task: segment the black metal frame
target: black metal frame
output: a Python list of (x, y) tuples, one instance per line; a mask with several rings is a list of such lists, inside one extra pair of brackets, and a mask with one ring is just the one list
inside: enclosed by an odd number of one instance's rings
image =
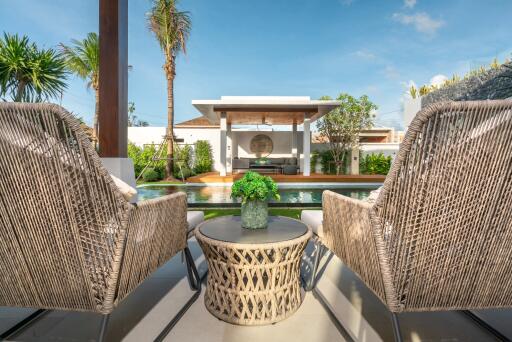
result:
[(462, 310), (461, 313), (465, 315), (472, 320), (483, 329), (487, 331), (495, 337), (500, 341), (510, 341), (510, 339), (497, 330), (479, 317), (472, 312), (468, 310)]
[(13, 335), (18, 332), (26, 328), (37, 321), (39, 319), (49, 312), (51, 310), (39, 309), (38, 309), (28, 316), (7, 330), (0, 334), (0, 340), (6, 340)]
[[(155, 339), (155, 341), (162, 341), (183, 316), (186, 312), (198, 298), (201, 292), (201, 283), (203, 279), (200, 277), (196, 267), (195, 262), (188, 247), (183, 250), (187, 270), (187, 277), (190, 288), (195, 291), (193, 295), (171, 320)], [(35, 322), (51, 310), (40, 309), (30, 315), (4, 332), (0, 336), (0, 340), (6, 340), (15, 334), (19, 333)], [(98, 337), (98, 342), (104, 342), (106, 337), (110, 314), (107, 314), (102, 316)]]
[(314, 260), (312, 265), (311, 272), (309, 279), (305, 287), (306, 292), (307, 291), (312, 291), (314, 288), (316, 284), (316, 276), (321, 257), (323, 254), (325, 248), (321, 242), (317, 240), (318, 241), (314, 241), (314, 248), (313, 252), (314, 256)]
[(394, 312), (391, 312), (391, 315), (393, 330), (394, 337), (396, 342), (402, 342), (402, 337), (398, 318), (398, 314)]
[(155, 339), (154, 341), (157, 342), (163, 341), (164, 339), (173, 328), (184, 315), (186, 312), (198, 298), (201, 292), (201, 286), (202, 278), (199, 276), (194, 260), (188, 247), (184, 248), (184, 251), (187, 269), (187, 277), (189, 284), (190, 288), (195, 291), (194, 295), (191, 297), (172, 319), (164, 329), (160, 333)]

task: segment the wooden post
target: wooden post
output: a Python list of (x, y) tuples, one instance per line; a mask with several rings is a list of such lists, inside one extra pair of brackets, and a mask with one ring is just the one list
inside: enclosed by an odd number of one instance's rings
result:
[(118, 157), (125, 158), (127, 154), (127, 133), (128, 117), (127, 113), (128, 99), (128, 0), (99, 0), (99, 52), (100, 56), (99, 77), (99, 146), (101, 157)]

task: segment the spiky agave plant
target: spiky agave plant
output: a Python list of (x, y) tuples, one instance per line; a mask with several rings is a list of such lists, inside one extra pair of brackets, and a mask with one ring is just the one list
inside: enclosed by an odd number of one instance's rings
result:
[(414, 99), (418, 98), (418, 90), (413, 84), (409, 89), (409, 95), (410, 95), (412, 99)]

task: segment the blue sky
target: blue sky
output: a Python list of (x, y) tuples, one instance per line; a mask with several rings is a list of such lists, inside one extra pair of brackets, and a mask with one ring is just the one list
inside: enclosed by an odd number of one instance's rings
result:
[[(176, 123), (200, 115), (191, 104), (192, 99), (216, 99), (223, 95), (300, 95), (314, 98), (346, 92), (356, 96), (367, 94), (379, 107), (377, 120), (379, 125), (401, 127), (401, 102), (406, 87), (411, 81), (417, 84), (429, 83), (434, 75), (464, 74), (471, 66), (490, 62), (495, 56), (502, 60), (512, 55), (512, 0), (506, 0), (298, 0), (181, 0), (180, 8), (191, 12), (193, 24), (187, 55), (179, 57), (175, 85)], [(73, 38), (81, 39), (89, 32), (98, 30), (98, 2), (93, 0), (1, 0), (0, 31), (25, 34), (41, 46), (53, 47), (62, 42), (67, 43)], [(129, 76), (129, 100), (135, 102), (137, 116), (153, 125), (164, 125), (166, 121), (166, 84), (162, 69), (163, 57), (156, 42), (147, 29), (145, 15), (150, 6), (149, 0), (129, 0), (129, 63), (134, 67)], [(83, 81), (70, 77), (68, 91), (63, 95), (62, 104), (90, 123), (94, 109), (93, 91), (87, 90)]]

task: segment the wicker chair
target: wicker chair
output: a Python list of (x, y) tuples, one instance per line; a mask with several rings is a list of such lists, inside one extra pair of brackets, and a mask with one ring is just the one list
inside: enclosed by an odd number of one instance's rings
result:
[(392, 319), (396, 339), (401, 340), (397, 313), (411, 311), (461, 310), (475, 318), (468, 309), (512, 308), (512, 100), (457, 102), (437, 104), (419, 112), (412, 122), (376, 202), (371, 204), (327, 191), (323, 195), (323, 236), (318, 240), (353, 270), (393, 313)]
[[(0, 103), (0, 274), (0, 306), (29, 307), (33, 308), (96, 312), (103, 315), (99, 340), (104, 338), (109, 315), (113, 309), (159, 267), (180, 251), (186, 255), (189, 283), (196, 293), (164, 331), (168, 331), (177, 320), (199, 295), (200, 284), (195, 265), (187, 246), (187, 203), (185, 194), (176, 194), (140, 202), (136, 206), (127, 202), (114, 184), (77, 120), (58, 105)], [(28, 319), (2, 335), (2, 339), (13, 334), (17, 328), (26, 324)], [(40, 316), (45, 310), (38, 310), (29, 320)]]

